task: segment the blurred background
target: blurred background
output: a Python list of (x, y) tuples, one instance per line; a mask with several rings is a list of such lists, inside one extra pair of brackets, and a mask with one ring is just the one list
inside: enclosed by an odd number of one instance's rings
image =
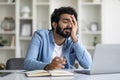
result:
[(28, 46), (34, 32), (35, 31), (39, 29), (51, 29), (50, 16), (54, 9), (63, 6), (71, 6), (75, 8), (78, 14), (79, 34), (81, 37), (81, 43), (84, 44), (87, 49), (90, 53), (92, 57), (93, 57), (95, 46), (98, 44), (120, 44), (120, 36), (119, 38), (120, 32), (120, 20), (119, 22), (120, 16), (120, 0), (0, 0), (0, 64), (6, 64), (6, 61), (10, 58), (23, 58), (25, 57)]

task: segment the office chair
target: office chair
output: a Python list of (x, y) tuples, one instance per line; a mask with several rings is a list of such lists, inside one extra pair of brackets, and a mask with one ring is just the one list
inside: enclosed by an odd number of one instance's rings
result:
[(24, 69), (23, 65), (24, 67), (24, 58), (11, 58), (7, 60), (6, 65), (6, 70), (23, 70)]

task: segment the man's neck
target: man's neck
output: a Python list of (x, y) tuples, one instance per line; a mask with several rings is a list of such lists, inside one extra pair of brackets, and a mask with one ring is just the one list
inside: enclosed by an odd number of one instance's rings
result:
[(65, 38), (64, 38), (56, 33), (54, 30), (53, 33), (55, 42), (57, 45), (61, 45), (65, 42)]

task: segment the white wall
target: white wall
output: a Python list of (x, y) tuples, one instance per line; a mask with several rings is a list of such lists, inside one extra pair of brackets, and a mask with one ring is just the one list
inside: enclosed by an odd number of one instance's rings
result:
[(102, 26), (103, 30), (102, 28), (103, 32), (103, 37), (102, 41), (103, 43), (107, 43), (118, 44), (119, 43), (120, 45), (120, 0), (103, 0), (103, 6), (102, 10), (103, 8), (102, 15), (103, 15), (102, 19), (103, 23), (102, 21), (103, 24)]

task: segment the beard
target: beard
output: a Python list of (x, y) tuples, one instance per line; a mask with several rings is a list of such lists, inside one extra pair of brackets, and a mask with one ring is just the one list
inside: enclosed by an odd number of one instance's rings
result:
[[(72, 28), (64, 28), (62, 32), (62, 28), (58, 25), (56, 29), (56, 33), (65, 38), (68, 38), (71, 34), (71, 32)], [(65, 32), (65, 30), (70, 30), (70, 32)]]

